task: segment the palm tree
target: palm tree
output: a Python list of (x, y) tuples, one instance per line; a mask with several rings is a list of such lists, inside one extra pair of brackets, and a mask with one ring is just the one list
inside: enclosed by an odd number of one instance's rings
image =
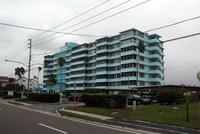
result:
[(21, 70), (18, 66), (16, 69), (15, 67), (15, 75), (19, 77), (17, 78), (21, 78)]
[(138, 51), (137, 56), (137, 69), (136, 82), (136, 87), (138, 87), (138, 77), (139, 73), (138, 69), (139, 59), (139, 53), (144, 53), (145, 49), (144, 42), (140, 40), (139, 39), (139, 43), (137, 47)]
[[(23, 75), (24, 76), (25, 72), (26, 72), (25, 69), (22, 67), (20, 68), (20, 73), (21, 73), (21, 75)], [(22, 85), (20, 85), (20, 88), (23, 88), (23, 82)], [(20, 83), (21, 84), (21, 83)], [(22, 90), (23, 90), (23, 89)]]
[(54, 74), (50, 74), (48, 78), (49, 78), (48, 82), (47, 82), (49, 86), (50, 84), (50, 89), (51, 91), (51, 86), (56, 84), (57, 82), (56, 75)]
[[(89, 61), (89, 59), (90, 58), (86, 57), (84, 58), (85, 70), (86, 72), (86, 68)], [(84, 87), (83, 88), (85, 89), (85, 83), (86, 77), (86, 73), (85, 71), (84, 77), (84, 81), (83, 85)]]
[[(21, 72), (19, 67), (15, 68), (15, 76), (18, 76), (18, 79), (21, 78), (21, 73), (20, 73)], [(16, 88), (18, 88), (16, 87)], [(16, 90), (17, 90), (17, 89)]]
[(44, 63), (44, 67), (47, 67), (50, 62), (49, 60), (45, 60)]
[(22, 66), (20, 69), (21, 76), (22, 75), (24, 75), (26, 71), (25, 70)]
[(38, 84), (39, 82), (39, 74), (42, 69), (42, 67), (38, 67)]
[[(58, 60), (58, 64), (60, 67), (60, 94), (62, 91), (62, 67), (65, 63), (65, 59), (62, 57), (61, 56)], [(60, 104), (61, 102), (61, 94), (60, 96)]]

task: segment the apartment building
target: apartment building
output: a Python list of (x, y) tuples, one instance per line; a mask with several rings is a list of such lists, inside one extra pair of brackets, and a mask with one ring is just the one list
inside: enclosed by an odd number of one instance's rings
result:
[[(123, 31), (116, 35), (111, 37), (105, 37), (98, 39), (91, 43), (79, 44), (70, 42), (65, 44), (65, 46), (61, 47), (59, 52), (55, 54), (51, 55), (46, 55), (43, 59), (49, 62), (48, 66), (44, 67), (44, 87), (48, 90), (54, 90), (59, 91), (59, 86), (58, 85), (61, 81), (63, 90), (74, 90), (74, 85), (76, 88), (76, 90), (83, 90), (87, 88), (123, 88), (125, 89), (138, 86), (164, 85), (164, 75), (163, 44), (159, 39), (161, 36), (154, 34), (149, 35), (140, 31), (136, 29), (128, 29), (130, 30)], [(56, 74), (57, 80), (57, 85), (50, 85), (48, 82), (48, 78), (51, 73)], [(61, 73), (60, 71), (60, 67), (58, 64), (58, 57), (63, 57), (66, 61), (65, 65), (62, 68), (62, 81), (60, 78)], [(140, 40), (144, 42), (145, 49), (144, 53), (139, 53), (138, 57), (138, 45)], [(137, 64), (138, 66), (138, 73), (137, 70)], [(138, 83), (137, 80), (137, 74), (138, 76)]]

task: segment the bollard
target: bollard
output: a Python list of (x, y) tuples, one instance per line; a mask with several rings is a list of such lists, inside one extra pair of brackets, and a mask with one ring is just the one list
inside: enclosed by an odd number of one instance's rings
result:
[(133, 101), (133, 111), (136, 111), (136, 101)]

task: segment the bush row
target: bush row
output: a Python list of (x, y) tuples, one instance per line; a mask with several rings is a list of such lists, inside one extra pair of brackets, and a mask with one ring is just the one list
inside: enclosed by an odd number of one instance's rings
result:
[(0, 97), (1, 95), (3, 99), (13, 98), (17, 98), (21, 97), (21, 93), (19, 93), (15, 91), (13, 91), (13, 96), (9, 96), (8, 93), (8, 91), (6, 90), (2, 90), (4, 91), (0, 91)]
[(98, 94), (86, 93), (82, 93), (80, 97), (80, 101), (84, 102), (86, 106), (104, 107), (109, 108), (125, 108), (126, 106), (126, 101), (127, 95), (117, 94), (116, 95), (110, 94)]
[(182, 103), (180, 102), (184, 99), (183, 92), (178, 90), (166, 89), (167, 90), (162, 90), (157, 93), (157, 99), (158, 103), (165, 104), (170, 104), (168, 105), (175, 104)]
[(29, 93), (30, 99), (31, 99), (35, 101), (48, 102), (48, 103), (55, 102), (59, 102), (60, 95), (59, 94), (45, 93)]

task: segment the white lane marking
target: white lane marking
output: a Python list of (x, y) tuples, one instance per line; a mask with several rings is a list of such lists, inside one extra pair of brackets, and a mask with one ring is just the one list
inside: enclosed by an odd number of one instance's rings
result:
[(68, 120), (77, 122), (87, 124), (92, 126), (103, 127), (101, 128), (106, 128), (114, 130), (116, 130), (129, 133), (134, 134), (143, 134), (148, 132), (149, 131), (145, 131), (131, 128), (125, 129), (122, 128), (124, 127), (113, 126), (115, 125), (109, 125), (101, 123), (93, 122), (80, 119), (71, 117), (60, 116), (56, 114), (42, 111), (40, 111), (28, 108), (20, 106), (16, 106), (11, 104), (2, 102), (0, 100), (0, 104), (3, 104), (18, 108), (24, 109), (30, 111), (44, 114), (55, 117)]
[(47, 125), (41, 123), (37, 123), (40, 125), (48, 128), (56, 131), (64, 134), (69, 134), (67, 132), (57, 129)]

